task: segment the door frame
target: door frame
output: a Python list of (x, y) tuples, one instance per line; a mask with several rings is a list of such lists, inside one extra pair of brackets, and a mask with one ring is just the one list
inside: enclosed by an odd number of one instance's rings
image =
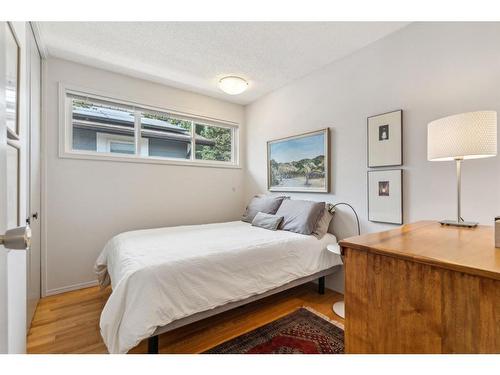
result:
[[(42, 144), (42, 65), (43, 59), (33, 22), (28, 22), (26, 29), (26, 37), (27, 49), (26, 53), (27, 79), (27, 113), (28, 119), (27, 123), (26, 140), (27, 177), (26, 190), (26, 221), (33, 222), (32, 213), (33, 213), (32, 200), (32, 138), (33, 134), (32, 121), (32, 62), (32, 40), (40, 59), (39, 84), (39, 98), (38, 102), (39, 110), (38, 139), (39, 143), (38, 148), (39, 154), (39, 168), (40, 178), (38, 190), (39, 196), (39, 203), (40, 205), (38, 214), (39, 226), (39, 241), (40, 251), (39, 256), (40, 260), (39, 269), (39, 285), (40, 291), (37, 299), (41, 299), (42, 294), (42, 254), (41, 250), (42, 246), (42, 226), (41, 228), (42, 219), (41, 215), (42, 211), (41, 207), (42, 203), (42, 152), (41, 148)], [(29, 331), (34, 313), (30, 314), (30, 306), (31, 262), (31, 251), (26, 261), (27, 271), (27, 331)]]
[(47, 221), (47, 181), (46, 175), (47, 169), (47, 151), (46, 147), (47, 141), (47, 114), (45, 109), (47, 104), (47, 83), (48, 67), (47, 63), (48, 55), (48, 51), (41, 34), (38, 22), (30, 21), (29, 23), (33, 32), (35, 39), (41, 58), (41, 103), (40, 126), (40, 150), (41, 166), (40, 164), (41, 181), (40, 220), (40, 242), (41, 250), (40, 254), (41, 260), (41, 297), (47, 297), (47, 275), (46, 271), (47, 267), (47, 237), (46, 235), (47, 229), (46, 225)]

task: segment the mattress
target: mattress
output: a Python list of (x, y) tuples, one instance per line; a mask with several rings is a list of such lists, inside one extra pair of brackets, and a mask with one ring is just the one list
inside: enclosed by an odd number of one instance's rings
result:
[(182, 318), (271, 290), (292, 281), (341, 264), (340, 257), (327, 251), (327, 245), (338, 242), (333, 234), (327, 234), (321, 238), (284, 231), (270, 231), (239, 221), (225, 223), (161, 228), (127, 232), (117, 235), (108, 242), (96, 261), (96, 269), (101, 286), (111, 285), (113, 290), (101, 314), (100, 325), (101, 334), (110, 353), (125, 353), (144, 339), (151, 336), (157, 328)]

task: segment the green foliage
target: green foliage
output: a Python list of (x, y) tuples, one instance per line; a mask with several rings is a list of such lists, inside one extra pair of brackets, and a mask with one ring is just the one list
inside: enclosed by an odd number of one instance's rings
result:
[(93, 107), (94, 105), (88, 102), (83, 100), (73, 99), (73, 108), (88, 108), (86, 109)]
[(278, 172), (279, 165), (278, 161), (277, 163), (274, 159), (271, 159), (270, 163), (271, 177), (270, 175), (271, 181), (271, 185), (274, 186), (279, 185), (281, 179)]
[(196, 134), (208, 139), (215, 141), (215, 146), (202, 145), (196, 144), (196, 159), (224, 161), (231, 161), (231, 147), (232, 139), (231, 135), (232, 131), (230, 129), (226, 128), (196, 124)]
[(298, 161), (293, 161), (285, 163), (278, 163), (273, 158), (270, 162), (271, 174), (271, 185), (279, 185), (282, 180), (301, 176), (305, 176), (305, 184), (309, 185), (309, 179), (318, 178), (323, 178), (325, 174), (324, 171), (324, 155), (320, 155), (312, 159), (302, 159)]
[(73, 104), (73, 108), (82, 108), (89, 109), (91, 108), (96, 109), (100, 109), (100, 108), (113, 110), (125, 112), (132, 114), (130, 110), (109, 104), (97, 104), (87, 100), (79, 99), (73, 99), (72, 104)]
[(167, 115), (155, 113), (143, 113), (143, 117), (146, 118), (159, 120), (164, 121), (172, 125), (177, 126), (186, 130), (190, 132), (191, 130), (191, 121), (174, 118), (170, 117)]

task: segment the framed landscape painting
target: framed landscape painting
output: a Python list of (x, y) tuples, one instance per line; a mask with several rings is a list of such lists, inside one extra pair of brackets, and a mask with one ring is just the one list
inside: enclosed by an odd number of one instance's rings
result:
[(268, 190), (280, 192), (329, 192), (329, 128), (267, 142), (268, 170)]

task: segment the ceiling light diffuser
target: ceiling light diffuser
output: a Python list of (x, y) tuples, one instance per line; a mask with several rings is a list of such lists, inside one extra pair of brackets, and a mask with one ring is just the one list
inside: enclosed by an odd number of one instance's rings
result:
[(248, 87), (248, 82), (241, 77), (233, 76), (229, 76), (222, 78), (219, 82), (219, 86), (221, 90), (230, 95), (236, 95), (240, 94), (245, 91)]

